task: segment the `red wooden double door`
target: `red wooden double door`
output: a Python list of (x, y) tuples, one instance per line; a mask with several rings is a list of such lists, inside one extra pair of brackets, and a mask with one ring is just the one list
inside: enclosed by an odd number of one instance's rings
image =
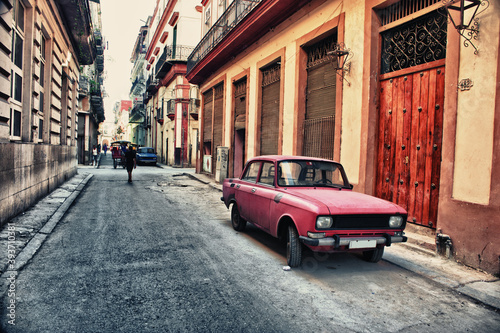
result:
[(408, 221), (435, 228), (436, 224), (438, 207), (441, 160), (445, 67), (440, 66), (382, 80), (380, 89), (379, 138), (376, 187), (376, 196), (393, 202), (408, 210)]

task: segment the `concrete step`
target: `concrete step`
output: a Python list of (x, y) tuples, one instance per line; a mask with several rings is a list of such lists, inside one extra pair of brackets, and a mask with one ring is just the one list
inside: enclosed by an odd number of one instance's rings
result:
[(427, 255), (436, 256), (436, 230), (424, 227), (423, 227), (408, 223), (405, 229), (405, 234), (408, 238), (408, 241), (405, 243), (401, 243), (401, 245), (411, 250), (422, 253)]

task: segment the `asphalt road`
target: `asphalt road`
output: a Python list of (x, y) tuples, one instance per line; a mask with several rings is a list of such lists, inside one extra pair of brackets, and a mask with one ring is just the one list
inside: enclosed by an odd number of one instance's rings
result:
[(500, 314), (446, 288), (382, 260), (377, 264), (367, 263), (356, 254), (338, 254), (319, 256), (306, 251), (303, 267), (289, 271), (282, 269), (286, 262), (284, 249), (275, 239), (250, 226), (241, 234), (231, 228), (229, 212), (220, 200), (220, 192), (182, 174), (183, 170), (141, 166), (134, 171), (132, 184), (127, 183), (126, 170), (104, 166), (99, 169), (85, 169), (95, 175), (39, 251), (17, 277), (16, 326), (9, 325), (6, 320), (7, 298), (3, 299), (1, 327), (7, 332), (409, 332), (500, 332)]

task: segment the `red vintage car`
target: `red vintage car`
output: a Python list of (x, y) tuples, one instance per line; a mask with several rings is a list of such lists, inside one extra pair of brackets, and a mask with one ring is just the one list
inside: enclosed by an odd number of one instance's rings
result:
[(385, 246), (389, 246), (394, 243), (407, 241), (403, 231), (407, 220), (407, 212), (396, 204), (368, 195), (352, 191), (353, 186), (349, 182), (341, 164), (324, 159), (294, 156), (262, 156), (251, 159), (247, 162), (240, 178), (224, 179), (222, 199), (228, 209), (232, 204), (231, 219), (233, 228), (238, 231), (243, 231), (248, 221), (273, 236), (286, 241), (287, 264), (292, 267), (300, 266), (302, 257), (302, 246), (304, 245), (316, 252), (361, 251), (366, 259), (371, 262), (377, 262), (382, 258)]

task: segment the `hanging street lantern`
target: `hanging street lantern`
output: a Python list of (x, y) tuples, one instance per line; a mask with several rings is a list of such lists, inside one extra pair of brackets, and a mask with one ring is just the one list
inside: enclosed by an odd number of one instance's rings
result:
[(347, 63), (352, 57), (353, 55), (350, 49), (346, 48), (345, 43), (339, 43), (335, 45), (333, 50), (328, 52), (328, 55), (332, 56), (332, 64), (335, 68), (338, 74), (347, 82), (348, 86), (350, 86), (350, 82), (346, 80), (344, 74), (349, 72), (350, 68), (350, 62), (348, 65)]
[[(460, 35), (465, 38), (464, 45), (467, 47), (469, 43), (475, 48), (475, 54), (478, 55), (478, 50), (472, 42), (472, 39), (478, 40), (479, 26), (477, 16), (489, 7), (489, 0), (443, 0), (442, 2), (446, 10), (447, 15), (450, 19), (453, 25)], [(486, 6), (482, 10), (478, 12), (480, 6)]]

